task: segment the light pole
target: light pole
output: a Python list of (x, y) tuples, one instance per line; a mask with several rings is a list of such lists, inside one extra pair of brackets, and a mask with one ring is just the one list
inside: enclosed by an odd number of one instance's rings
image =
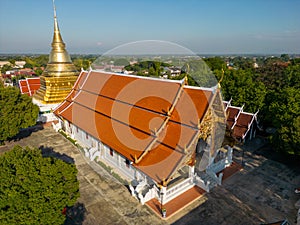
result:
[(166, 210), (163, 206), (163, 197), (164, 193), (162, 188), (160, 192), (161, 198), (161, 213), (164, 218), (166, 217)]

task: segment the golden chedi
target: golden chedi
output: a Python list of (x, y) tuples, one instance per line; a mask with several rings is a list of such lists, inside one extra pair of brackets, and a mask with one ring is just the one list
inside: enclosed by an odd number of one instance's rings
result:
[(52, 44), (52, 49), (50, 54), (48, 63), (43, 73), (40, 77), (41, 84), (40, 88), (33, 97), (36, 100), (44, 104), (54, 104), (62, 102), (71, 90), (74, 84), (77, 79), (79, 73), (74, 65), (71, 60), (70, 56), (65, 48), (65, 44), (62, 39), (59, 28), (57, 20), (55, 6), (54, 7), (54, 32)]

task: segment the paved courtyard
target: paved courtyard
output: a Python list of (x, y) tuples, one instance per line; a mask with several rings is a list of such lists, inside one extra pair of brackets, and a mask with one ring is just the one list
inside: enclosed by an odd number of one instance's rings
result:
[[(300, 187), (300, 166), (296, 162), (286, 163), (276, 162), (279, 160), (274, 160), (258, 151), (254, 152), (251, 146), (245, 146), (246, 150), (243, 159), (245, 166), (243, 170), (226, 179), (223, 185), (215, 188), (209, 193), (204, 194), (202, 197), (186, 208), (166, 221), (161, 220), (145, 206), (143, 206), (131, 196), (127, 188), (119, 183), (97, 164), (86, 160), (77, 148), (50, 127), (40, 128), (26, 134), (25, 137), (15, 142), (10, 142), (5, 146), (0, 147), (0, 154), (9, 149), (16, 144), (41, 148), (49, 154), (58, 154), (62, 159), (67, 160), (74, 161), (78, 169), (78, 178), (80, 182), (80, 197), (74, 212), (68, 219), (67, 224), (103, 225), (108, 224), (173, 224), (177, 225), (186, 224), (260, 224), (266, 222), (272, 222), (286, 218), (293, 224), (297, 212), (294, 205), (300, 196), (294, 193), (294, 188)], [(235, 160), (241, 161), (242, 152), (238, 147), (235, 151)]]
[[(295, 204), (300, 198), (300, 194), (295, 194), (294, 189), (300, 186), (300, 161), (292, 160), (291, 161), (285, 160), (284, 164), (278, 161), (278, 158), (268, 154), (270, 149), (266, 149), (254, 151), (251, 146), (245, 146), (242, 148), (246, 149), (243, 159), (245, 163), (243, 170), (226, 179), (222, 186), (218, 186), (204, 196), (201, 205), (193, 209), (185, 216), (173, 223), (174, 225), (203, 224), (240, 224), (247, 225), (269, 223), (281, 220), (287, 219), (291, 224), (295, 224), (297, 212)], [(241, 162), (242, 150), (235, 148), (235, 160)], [(258, 143), (251, 143), (254, 145)]]

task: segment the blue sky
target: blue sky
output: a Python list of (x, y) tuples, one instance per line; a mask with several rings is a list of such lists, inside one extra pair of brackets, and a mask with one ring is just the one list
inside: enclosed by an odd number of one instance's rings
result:
[[(160, 40), (174, 42), (200, 54), (263, 53), (267, 54), (300, 53), (300, 0), (80, 0), (56, 0), (57, 15), (61, 33), (70, 53), (102, 53), (119, 45), (134, 41), (149, 40)], [(51, 0), (0, 0), (0, 53), (50, 53), (53, 31), (53, 9)]]

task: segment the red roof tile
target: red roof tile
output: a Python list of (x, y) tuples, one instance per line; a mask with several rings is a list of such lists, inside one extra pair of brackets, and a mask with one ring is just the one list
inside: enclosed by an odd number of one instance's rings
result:
[(243, 107), (238, 107), (228, 105), (226, 112), (228, 116), (227, 119), (227, 124), (228, 128), (232, 130), (232, 133), (235, 138), (239, 138), (244, 139), (246, 135), (249, 130), (250, 126), (248, 125), (251, 125), (254, 119), (254, 114), (243, 112)]
[(19, 87), (22, 94), (26, 94), (30, 96), (32, 96), (40, 87), (40, 78), (38, 77), (36, 78), (28, 78), (21, 80), (19, 80)]
[(228, 115), (227, 120), (227, 124), (230, 130), (231, 129), (232, 129), (233, 126), (239, 113), (241, 109), (236, 107), (229, 106), (227, 109), (226, 114)]
[(248, 126), (251, 125), (253, 121), (254, 115), (252, 114), (241, 112), (237, 120), (236, 124), (233, 129), (233, 135), (236, 137), (240, 138), (244, 138), (244, 137), (247, 133), (250, 127)]

